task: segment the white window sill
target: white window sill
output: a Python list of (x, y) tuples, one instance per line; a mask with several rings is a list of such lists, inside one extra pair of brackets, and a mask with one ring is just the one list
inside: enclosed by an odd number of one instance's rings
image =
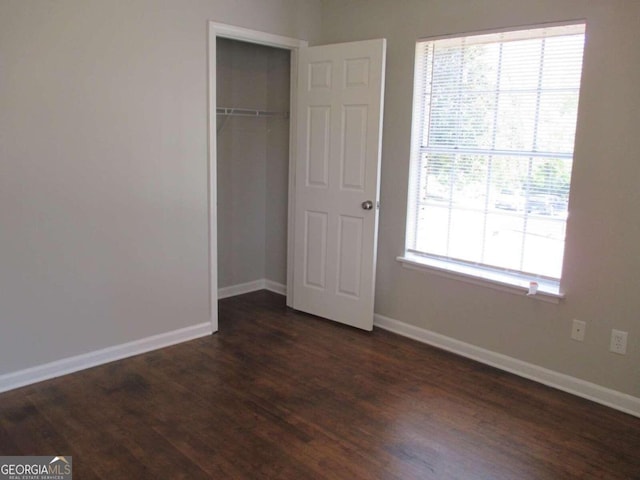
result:
[[(506, 272), (436, 258), (412, 254), (408, 252), (403, 256), (396, 257), (398, 261), (406, 268), (425, 271), (449, 278), (495, 289), (519, 295), (528, 296), (529, 298), (557, 304), (565, 296), (560, 291), (558, 282), (536, 278), (527, 278)], [(537, 294), (533, 295), (527, 295), (529, 291), (529, 284), (530, 280), (538, 282)]]

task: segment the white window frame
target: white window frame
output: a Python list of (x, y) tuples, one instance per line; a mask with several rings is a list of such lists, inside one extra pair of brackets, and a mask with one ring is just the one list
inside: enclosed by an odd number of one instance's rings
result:
[[(415, 216), (412, 210), (416, 208), (414, 201), (416, 197), (416, 180), (418, 162), (416, 156), (421, 154), (418, 130), (424, 128), (415, 121), (419, 108), (416, 104), (418, 80), (414, 77), (414, 91), (412, 117), (411, 157), (409, 181), (409, 193), (407, 201), (407, 224), (405, 230), (405, 247), (404, 254), (396, 258), (406, 268), (426, 271), (441, 276), (521, 295), (526, 294), (536, 299), (553, 303), (557, 303), (566, 296), (561, 287), (561, 279), (556, 280), (534, 275), (500, 269), (447, 258), (443, 258), (433, 255), (413, 252), (409, 236), (414, 227)], [(416, 49), (421, 42), (441, 40), (448, 38), (454, 39), (476, 35), (497, 34), (505, 32), (513, 33), (542, 28), (578, 25), (583, 25), (586, 32), (586, 22), (582, 20), (525, 26), (496, 30), (466, 33), (436, 37), (421, 38), (416, 41)], [(417, 57), (414, 65), (416, 77), (418, 73)], [(532, 282), (536, 283), (532, 289)]]

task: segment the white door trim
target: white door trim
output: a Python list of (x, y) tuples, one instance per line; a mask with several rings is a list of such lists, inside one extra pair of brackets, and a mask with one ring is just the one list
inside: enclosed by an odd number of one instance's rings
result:
[[(208, 207), (209, 249), (209, 294), (210, 320), (213, 332), (218, 331), (218, 314), (217, 305), (218, 297), (217, 264), (217, 204), (216, 200), (217, 188), (217, 158), (216, 113), (217, 104), (216, 91), (216, 38), (220, 37), (268, 46), (291, 50), (290, 125), (289, 178), (289, 186), (287, 266), (287, 285), (291, 285), (293, 273), (293, 253), (292, 246), (294, 201), (295, 194), (294, 187), (296, 155), (295, 149), (296, 121), (297, 65), (297, 49), (308, 45), (307, 41), (297, 39), (215, 22), (208, 21), (208, 107)], [(287, 289), (287, 305), (292, 305), (293, 301), (291, 289)]]
[(220, 37), (242, 41), (262, 45), (293, 50), (298, 48), (307, 46), (309, 42), (290, 37), (282, 36), (231, 25), (219, 23), (213, 21), (209, 21), (209, 31), (214, 34), (214, 37)]

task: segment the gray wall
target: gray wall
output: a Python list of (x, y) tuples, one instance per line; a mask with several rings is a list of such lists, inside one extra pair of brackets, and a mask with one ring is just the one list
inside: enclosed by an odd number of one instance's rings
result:
[[(635, 0), (479, 0), (324, 0), (323, 5), (323, 43), (382, 37), (388, 38), (387, 77), (382, 163), (380, 229), (375, 312), (469, 343), (636, 396), (640, 396), (640, 343), (640, 294), (640, 225), (637, 208), (640, 203), (640, 136), (638, 132), (640, 69), (640, 3)], [(416, 38), (574, 19), (586, 19), (588, 25), (566, 244), (565, 261), (562, 284), (568, 297), (558, 306), (401, 267), (394, 258), (403, 253), (409, 164), (414, 47)], [(629, 331), (628, 355), (622, 356), (608, 352), (611, 328)], [(588, 322), (585, 343), (570, 341), (570, 322), (574, 317)]]
[(0, 374), (6, 373), (208, 321), (207, 152), (207, 23), (208, 19), (283, 35), (313, 40), (318, 37), (320, 6), (319, 0), (1, 0), (0, 5)]
[[(221, 127), (218, 137), (218, 279), (220, 288), (267, 278), (282, 284), (286, 283), (286, 250), (289, 144), (289, 121), (284, 118), (231, 116), (224, 119), (219, 116), (218, 123)], [(289, 110), (290, 51), (219, 38), (217, 42), (217, 102), (220, 107), (248, 108), (282, 112)]]
[[(267, 159), (265, 199), (266, 207), (266, 220), (265, 245), (266, 249), (265, 268), (265, 278), (281, 284), (286, 284), (287, 278), (287, 245), (289, 170), (289, 119), (275, 118), (268, 121), (267, 126)], [(267, 90), (267, 110), (289, 112), (290, 108), (290, 77), (291, 73), (290, 58), (290, 53), (280, 50), (272, 49), (268, 57)]]

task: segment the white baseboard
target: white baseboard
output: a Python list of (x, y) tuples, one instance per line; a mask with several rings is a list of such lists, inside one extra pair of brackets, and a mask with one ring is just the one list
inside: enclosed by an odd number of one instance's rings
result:
[(282, 295), (286, 295), (286, 286), (274, 281), (266, 279), (262, 279), (254, 281), (225, 287), (218, 289), (218, 299), (222, 299), (239, 295), (265, 289)]
[(287, 292), (287, 288), (286, 285), (270, 280), (266, 279), (265, 282), (265, 289), (270, 291), (281, 295), (286, 296)]
[(212, 327), (210, 321), (200, 324), (122, 344), (37, 366), (7, 374), (0, 375), (0, 393), (35, 383), (111, 362), (191, 340), (212, 334)]
[(221, 288), (218, 289), (218, 300), (222, 299), (235, 296), (244, 294), (259, 290), (265, 289), (265, 279), (253, 281), (241, 284), (238, 284)]
[[(35, 383), (129, 357), (212, 334), (212, 327), (210, 322), (204, 323), (122, 344), (33, 367), (15, 372), (0, 375), (0, 393)], [(219, 299), (265, 289), (286, 296), (286, 286), (271, 280), (261, 279), (255, 281), (219, 289), (218, 294)]]
[(398, 334), (477, 361), (517, 375), (578, 396), (635, 416), (640, 418), (640, 398), (636, 397), (548, 369), (501, 354), (449, 337), (381, 315), (375, 313), (374, 320), (375, 326)]

